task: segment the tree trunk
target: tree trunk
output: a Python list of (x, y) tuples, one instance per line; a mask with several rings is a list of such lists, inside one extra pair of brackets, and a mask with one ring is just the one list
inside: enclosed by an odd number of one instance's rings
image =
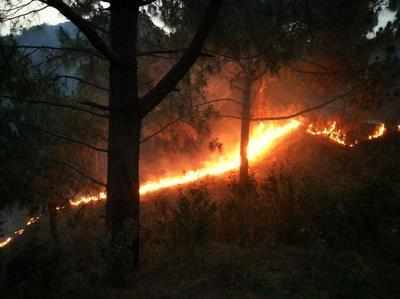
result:
[[(111, 1), (111, 21), (110, 25), (112, 50), (119, 56), (123, 64), (111, 62), (110, 69), (110, 90), (109, 105), (110, 109), (109, 130), (109, 148), (107, 174), (107, 194), (106, 219), (111, 232), (111, 245), (115, 250), (114, 262), (111, 266), (111, 272), (118, 284), (119, 277), (115, 272), (121, 272), (132, 257), (132, 268), (137, 269), (139, 258), (139, 229), (140, 225), (139, 218), (139, 151), (141, 124), (137, 86), (137, 72), (136, 49), (138, 10), (136, 1), (129, 0)], [(124, 251), (128, 246), (133, 252), (131, 257), (122, 256)]]
[(246, 75), (244, 81), (245, 79), (242, 101), (241, 126), (240, 149), (240, 174), (239, 183), (242, 189), (245, 189), (248, 183), (249, 171), (248, 159), (247, 152), (249, 142), (250, 122), (251, 93), (251, 79), (249, 75)]

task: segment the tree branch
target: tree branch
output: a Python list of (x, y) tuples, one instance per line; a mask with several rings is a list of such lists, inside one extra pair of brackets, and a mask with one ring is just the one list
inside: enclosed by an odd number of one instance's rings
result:
[(105, 111), (109, 111), (111, 109), (107, 106), (106, 106), (99, 104), (96, 103), (91, 101), (80, 101), (82, 102), (78, 102), (82, 105), (84, 105), (101, 110)]
[(161, 127), (161, 128), (150, 135), (143, 138), (140, 142), (140, 143), (144, 143), (148, 141), (150, 139), (161, 133), (163, 131), (169, 127), (175, 124), (181, 120), (181, 117), (178, 118), (172, 121)]
[(308, 108), (297, 112), (295, 113), (284, 116), (267, 117), (253, 118), (243, 118), (239, 116), (225, 115), (221, 115), (220, 117), (224, 118), (243, 119), (247, 119), (251, 121), (267, 121), (284, 120), (291, 119), (310, 112), (321, 109), (351, 94), (355, 89), (350, 90), (350, 91), (340, 95), (338, 95), (323, 103)]
[(109, 89), (105, 87), (98, 85), (95, 83), (87, 81), (80, 77), (68, 75), (58, 75), (53, 79), (57, 80), (62, 79), (67, 79), (74, 80), (86, 85), (91, 86), (100, 90), (104, 91), (109, 92)]
[(208, 35), (216, 20), (223, 0), (211, 0), (207, 8), (203, 21), (191, 42), (188, 48), (180, 59), (164, 77), (159, 81), (157, 85), (141, 98), (140, 109), (140, 116), (143, 118), (159, 104), (166, 95), (172, 91), (195, 62), (198, 57), (200, 56), (202, 48)]
[(42, 104), (54, 107), (56, 107), (73, 110), (76, 111), (87, 113), (95, 116), (104, 118), (108, 118), (108, 115), (106, 114), (99, 113), (89, 110), (75, 106), (67, 104), (62, 104), (50, 101), (40, 100), (29, 100), (21, 99), (16, 97), (3, 95), (0, 95), (0, 98), (3, 98), (19, 102), (31, 104)]
[(87, 143), (61, 134), (49, 131), (34, 125), (22, 122), (18, 123), (24, 126), (29, 127), (44, 134), (61, 139), (65, 140), (71, 143), (80, 145), (96, 151), (104, 153), (108, 153), (107, 149), (100, 148)]
[(3, 22), (8, 21), (9, 21), (19, 18), (24, 17), (31, 14), (36, 13), (48, 8), (49, 6), (47, 5), (45, 6), (34, 10), (28, 11), (30, 12), (23, 13), (19, 15), (14, 16), (7, 18), (2, 19)]
[(5, 13), (15, 11), (17, 11), (28, 6), (34, 2), (36, 0), (32, 0), (28, 2), (20, 5), (19, 6), (15, 6), (8, 9), (0, 9), (1, 14), (2, 13)]
[(106, 188), (107, 186), (107, 184), (101, 181), (86, 174), (76, 166), (72, 164), (66, 162), (53, 159), (46, 159), (50, 162), (54, 164), (58, 164), (73, 171), (84, 178), (87, 179), (93, 183), (101, 186)]
[(56, 9), (63, 15), (68, 19), (82, 31), (93, 46), (95, 48), (106, 57), (111, 61), (120, 64), (120, 60), (119, 58), (106, 43), (98, 34), (95, 29), (91, 26), (91, 23), (84, 19), (79, 15), (69, 6), (61, 0), (39, 0)]
[(67, 51), (84, 53), (101, 59), (105, 59), (105, 57), (97, 53), (91, 49), (89, 48), (82, 48), (62, 47), (43, 46), (35, 45), (16, 45), (14, 46), (2, 45), (3, 47), (21, 49), (31, 49), (46, 50)]
[(200, 103), (193, 106), (196, 107), (200, 107), (198, 106), (208, 105), (221, 102), (231, 102), (238, 105), (242, 106), (242, 102), (238, 100), (231, 98), (217, 98), (219, 99), (215, 99), (202, 103)]
[(140, 0), (138, 5), (141, 6), (145, 6), (157, 1), (158, 0)]

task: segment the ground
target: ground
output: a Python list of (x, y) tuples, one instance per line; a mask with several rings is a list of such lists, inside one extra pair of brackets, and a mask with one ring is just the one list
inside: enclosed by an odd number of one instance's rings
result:
[[(0, 252), (5, 298), (236, 298), (361, 298), (400, 298), (398, 279), (400, 272), (400, 243), (399, 239), (400, 219), (400, 160), (397, 156), (400, 146), (399, 136), (390, 136), (349, 149), (318, 138), (297, 133), (253, 169), (256, 178), (244, 199), (238, 192), (234, 178), (214, 179), (176, 191), (156, 195), (143, 204), (142, 251), (141, 269), (133, 275), (129, 265), (129, 249), (117, 255), (107, 247), (107, 236), (104, 232), (104, 211), (101, 205), (66, 211), (59, 220), (60, 246), (50, 238), (46, 221), (4, 251)], [(128, 273), (124, 289), (114, 289), (109, 286), (108, 264), (117, 256), (123, 256), (121, 271)]]

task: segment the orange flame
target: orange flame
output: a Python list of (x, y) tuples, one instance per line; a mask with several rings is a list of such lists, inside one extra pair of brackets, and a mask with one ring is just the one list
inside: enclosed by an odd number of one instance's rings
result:
[(369, 134), (368, 139), (371, 140), (382, 137), (385, 134), (386, 130), (385, 124), (381, 123), (383, 124), (380, 124), (378, 128), (373, 132), (374, 133), (370, 135)]
[[(206, 161), (203, 168), (190, 171), (183, 175), (174, 176), (163, 178), (157, 181), (146, 183), (140, 187), (139, 193), (143, 195), (158, 191), (166, 188), (178, 186), (193, 182), (209, 176), (217, 176), (237, 169), (240, 167), (239, 144), (234, 151), (215, 161)], [(261, 123), (252, 131), (248, 148), (248, 156), (249, 162), (256, 162), (281, 138), (296, 130), (301, 126), (301, 122), (297, 120), (292, 120), (282, 126), (268, 125)], [(96, 195), (86, 196), (82, 196), (69, 201), (69, 204), (74, 207), (102, 201), (107, 197), (105, 192), (101, 192)], [(26, 230), (24, 227), (14, 232), (13, 236), (7, 238), (0, 242), (0, 248), (4, 247), (11, 243), (16, 237), (22, 235)], [(32, 217), (25, 224), (25, 228), (40, 221), (40, 217)], [(59, 211), (65, 208), (65, 206), (58, 206), (55, 211)]]
[[(142, 196), (150, 193), (155, 192), (168, 188), (191, 183), (209, 176), (217, 176), (240, 168), (239, 144), (235, 150), (214, 161), (206, 161), (203, 167), (197, 170), (190, 171), (183, 175), (172, 176), (160, 179), (161, 180), (146, 183), (141, 186), (139, 191)], [(247, 150), (249, 162), (255, 162), (258, 160), (282, 138), (300, 127), (302, 123), (297, 120), (293, 120), (280, 127), (272, 125), (260, 124), (252, 131), (248, 148)], [(346, 135), (342, 130), (337, 127), (337, 124), (334, 120), (327, 128), (318, 129), (312, 124), (308, 125), (307, 132), (312, 135), (327, 137), (332, 141), (343, 146), (353, 147), (358, 143), (357, 139), (354, 143), (346, 143)], [(82, 196), (69, 201), (69, 204), (74, 207), (105, 200), (107, 196), (105, 192), (101, 192), (96, 195), (86, 196)], [(6, 247), (18, 236), (22, 235), (26, 230), (24, 227), (14, 232), (12, 236), (0, 240), (0, 248)], [(385, 124), (381, 124), (368, 138), (370, 140), (378, 138), (384, 135), (386, 131)], [(25, 228), (39, 221), (41, 217), (32, 217), (25, 224)], [(65, 208), (65, 206), (59, 206), (55, 209), (59, 211)], [(397, 129), (400, 131), (400, 124)]]
[[(148, 182), (141, 186), (139, 191), (141, 195), (145, 195), (154, 192), (167, 188), (174, 187), (194, 182), (209, 176), (217, 176), (234, 170), (240, 167), (239, 144), (234, 152), (227, 154), (215, 161), (206, 161), (203, 167), (197, 170), (192, 170), (183, 175), (169, 176), (156, 181)], [(267, 152), (276, 142), (279, 139), (300, 127), (301, 122), (297, 120), (293, 120), (282, 126), (267, 125), (263, 123), (259, 124), (252, 132), (249, 143), (248, 152), (248, 158), (250, 162), (254, 162)], [(70, 202), (71, 206), (79, 206), (81, 205), (100, 201), (106, 198), (106, 193), (102, 191), (99, 195), (89, 196), (85, 196), (71, 200)]]
[(9, 238), (4, 239), (6, 240), (0, 241), (0, 248), (2, 248), (6, 246), (11, 242), (13, 238), (11, 237), (7, 237)]
[[(196, 181), (209, 176), (217, 176), (234, 170), (240, 167), (239, 145), (236, 150), (228, 154), (216, 161), (208, 161), (204, 163), (204, 167), (197, 170), (190, 171), (183, 175), (174, 176), (163, 178), (157, 181), (146, 183), (140, 187), (140, 194), (143, 195), (171, 187), (178, 186)], [(302, 122), (295, 120), (293, 120), (280, 127), (271, 125), (269, 126), (263, 123), (259, 124), (252, 132), (247, 152), (248, 152), (248, 156), (249, 162), (255, 162), (271, 148), (275, 144), (277, 140), (299, 128)]]
[(35, 217), (32, 217), (28, 219), (24, 226), (25, 228), (21, 228), (15, 231), (12, 236), (10, 236), (4, 239), (0, 239), (0, 248), (6, 247), (8, 245), (18, 236), (19, 236), (23, 235), (26, 230), (26, 227), (30, 226), (33, 224), (37, 223), (40, 219), (39, 215)]
[(336, 121), (333, 121), (328, 127), (321, 129), (316, 129), (314, 125), (310, 124), (307, 129), (307, 133), (317, 136), (323, 136), (328, 138), (334, 142), (340, 144), (344, 146), (348, 146), (352, 147), (355, 145), (351, 144), (347, 144), (346, 141), (346, 134), (342, 132), (342, 130), (337, 127), (337, 125)]
[[(353, 147), (359, 143), (359, 141), (355, 139), (354, 143), (347, 142), (346, 135), (342, 130), (337, 127), (337, 124), (334, 120), (328, 127), (320, 129), (316, 129), (314, 125), (310, 124), (307, 129), (307, 133), (311, 134), (311, 135), (327, 137), (332, 141), (341, 145), (349, 147)], [(368, 136), (368, 140), (376, 139), (382, 137), (387, 131), (384, 123), (381, 123), (372, 134)], [(400, 129), (400, 124), (399, 127)]]
[(100, 201), (106, 199), (106, 194), (105, 192), (101, 192), (97, 195), (87, 196), (82, 196), (77, 199), (71, 200), (69, 202), (71, 206), (78, 206), (87, 204)]

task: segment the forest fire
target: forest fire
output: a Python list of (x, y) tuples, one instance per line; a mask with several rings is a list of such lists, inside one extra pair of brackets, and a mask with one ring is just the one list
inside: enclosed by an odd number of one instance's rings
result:
[(351, 144), (347, 144), (346, 141), (346, 134), (342, 132), (342, 130), (338, 128), (337, 123), (336, 121), (332, 121), (327, 127), (321, 129), (317, 129), (314, 124), (310, 124), (307, 129), (307, 133), (308, 133), (315, 136), (321, 136), (329, 138), (331, 140), (336, 143), (340, 144), (344, 146), (349, 146), (351, 147), (355, 145)]
[[(217, 176), (236, 169), (240, 167), (239, 144), (234, 151), (225, 155), (216, 161), (206, 161), (203, 168), (196, 170), (190, 171), (181, 176), (175, 176), (163, 178), (158, 181), (146, 183), (140, 187), (140, 194), (143, 195), (166, 188), (182, 185), (196, 181), (208, 176)], [(249, 162), (255, 162), (262, 156), (275, 144), (277, 140), (292, 132), (301, 126), (301, 121), (293, 120), (282, 126), (274, 126), (266, 125), (262, 123), (255, 127), (251, 134), (248, 150), (248, 156)]]
[(33, 217), (29, 218), (27, 222), (25, 223), (24, 228), (21, 228), (15, 231), (12, 236), (10, 236), (2, 240), (0, 238), (0, 248), (6, 247), (8, 245), (18, 236), (20, 236), (25, 232), (26, 228), (27, 227), (32, 225), (33, 224), (37, 223), (40, 219), (39, 215), (35, 217)]
[[(145, 183), (140, 187), (140, 194), (145, 195), (165, 189), (179, 186), (194, 182), (210, 176), (218, 176), (240, 168), (239, 144), (233, 151), (225, 154), (216, 160), (205, 161), (202, 168), (189, 171), (185, 174), (165, 177), (158, 180)], [(282, 138), (298, 129), (302, 126), (302, 122), (298, 120), (292, 120), (281, 126), (262, 123), (258, 125), (252, 130), (248, 150), (248, 156), (249, 162), (253, 163), (258, 161)], [(327, 127), (319, 128), (315, 125), (311, 124), (307, 127), (306, 132), (311, 135), (325, 137), (336, 143), (346, 147), (353, 147), (358, 144), (358, 139), (351, 143), (346, 140), (346, 135), (343, 130), (339, 128), (337, 122), (335, 121), (329, 123)], [(95, 195), (77, 197), (69, 201), (70, 207), (77, 207), (105, 200), (107, 196), (105, 192), (100, 192)], [(10, 236), (0, 240), (0, 248), (7, 247), (16, 237), (21, 235), (25, 232), (27, 227), (39, 221), (40, 217), (31, 217), (25, 224), (23, 228), (17, 230)], [(386, 130), (385, 124), (381, 123), (368, 137), (368, 141), (381, 137), (385, 134)], [(59, 206), (55, 208), (58, 212), (67, 206)]]
[[(239, 168), (240, 164), (239, 149), (239, 145), (237, 145), (236, 149), (233, 151), (224, 155), (217, 160), (209, 161), (204, 162), (204, 167), (196, 170), (192, 170), (182, 175), (178, 175), (162, 178), (160, 180), (152, 181), (143, 184), (140, 188), (140, 194), (144, 195), (162, 190), (166, 188), (174, 187), (194, 182), (209, 176), (217, 176)], [(268, 125), (262, 123), (254, 128), (251, 134), (248, 151), (248, 158), (250, 162), (255, 162), (265, 154), (267, 150), (271, 148), (276, 143), (278, 139), (283, 137), (292, 132), (301, 126), (301, 122), (297, 120), (293, 120), (282, 126)], [(106, 194), (102, 192), (97, 195), (77, 198), (70, 201), (71, 206), (77, 206), (100, 201), (106, 198)]]
[[(174, 187), (194, 182), (209, 176), (216, 176), (238, 169), (240, 165), (239, 148), (239, 144), (234, 152), (228, 153), (216, 161), (206, 161), (203, 168), (196, 170), (192, 170), (181, 176), (174, 176), (163, 178), (157, 181), (145, 183), (140, 188), (140, 194), (145, 195), (150, 193), (159, 191), (166, 188)], [(301, 126), (301, 122), (297, 120), (293, 120), (281, 126), (260, 124), (254, 128), (251, 134), (248, 151), (248, 157), (250, 162), (255, 162), (261, 158), (281, 138), (296, 130)], [(96, 195), (86, 196), (81, 196), (69, 201), (70, 206), (77, 207), (91, 203), (95, 203), (106, 199), (106, 192), (101, 192)], [(25, 232), (25, 228), (39, 221), (40, 217), (32, 217), (26, 223), (24, 227), (15, 231), (12, 236), (0, 241), (0, 248), (5, 247), (11, 243), (17, 236), (21, 235)], [(55, 207), (57, 211), (64, 209), (64, 206)]]
[[(359, 143), (359, 140), (356, 139), (351, 142), (346, 139), (347, 135), (343, 130), (339, 128), (336, 121), (328, 123), (328, 126), (321, 128), (317, 128), (314, 124), (310, 124), (307, 129), (307, 133), (316, 136), (320, 136), (325, 137), (334, 142), (343, 146), (349, 147), (353, 147)], [(382, 137), (387, 131), (384, 123), (380, 123), (375, 129), (372, 133), (368, 135), (367, 139), (370, 140), (376, 139)]]

